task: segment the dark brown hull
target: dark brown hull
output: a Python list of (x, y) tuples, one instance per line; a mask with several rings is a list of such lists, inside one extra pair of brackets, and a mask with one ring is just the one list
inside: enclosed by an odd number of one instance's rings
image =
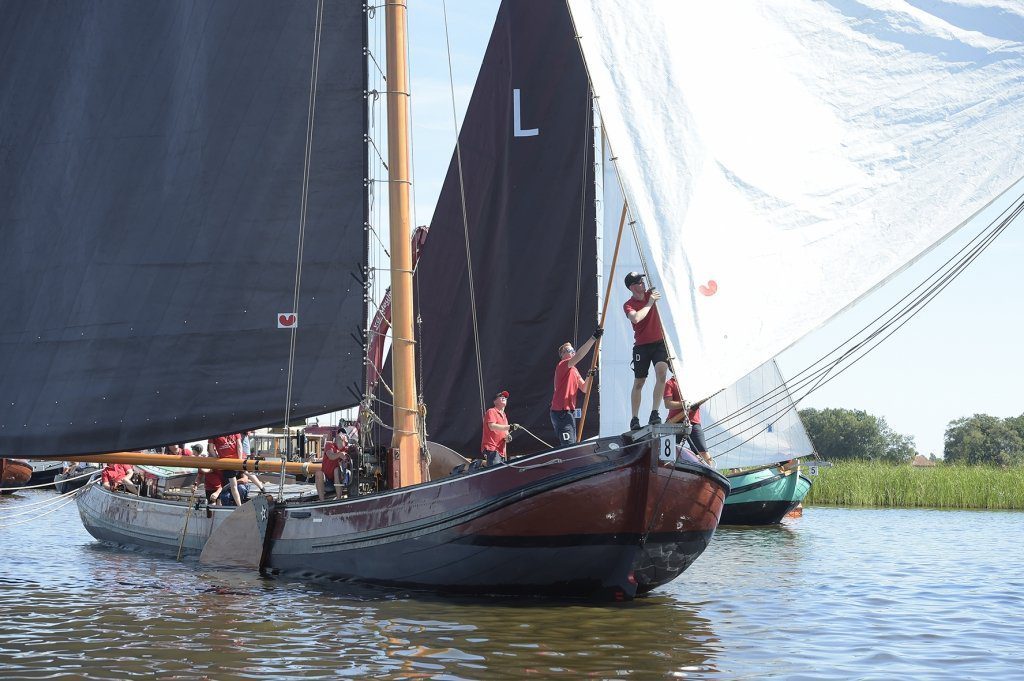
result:
[(475, 594), (523, 594), (578, 598), (628, 599), (675, 579), (705, 549), (717, 526), (729, 484), (723, 476), (699, 464), (659, 462), (662, 437), (634, 442), (615, 437), (533, 456), (502, 466), (378, 495), (337, 502), (285, 506), (276, 511), (267, 568), (272, 572), (390, 586)]
[(11, 489), (21, 487), (27, 484), (31, 478), (32, 474), (32, 470), (31, 466), (27, 461), (18, 459), (0, 459), (0, 489)]

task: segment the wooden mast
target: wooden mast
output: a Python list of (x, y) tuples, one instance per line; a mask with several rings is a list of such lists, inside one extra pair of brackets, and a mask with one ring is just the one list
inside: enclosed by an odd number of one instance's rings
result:
[(422, 481), (415, 368), (415, 342), (413, 316), (413, 283), (411, 245), (409, 146), (409, 89), (406, 65), (407, 8), (404, 0), (386, 1), (386, 40), (390, 242), (392, 301), (392, 347), (394, 402), (394, 432), (392, 445), (399, 453), (397, 464), (398, 477), (396, 486), (408, 486)]

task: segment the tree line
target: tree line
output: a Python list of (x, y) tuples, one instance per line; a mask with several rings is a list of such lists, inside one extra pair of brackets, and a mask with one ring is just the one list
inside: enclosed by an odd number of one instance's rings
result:
[[(855, 459), (884, 461), (898, 463), (908, 462), (918, 454), (913, 437), (895, 432), (884, 419), (861, 410), (834, 408), (820, 409), (809, 408), (798, 411), (800, 416), (816, 450), (823, 458), (831, 460)], [(1004, 419), (983, 414), (953, 420), (947, 426), (944, 439), (944, 459), (950, 463), (973, 465), (979, 464), (1005, 466), (1024, 465), (1024, 415)]]

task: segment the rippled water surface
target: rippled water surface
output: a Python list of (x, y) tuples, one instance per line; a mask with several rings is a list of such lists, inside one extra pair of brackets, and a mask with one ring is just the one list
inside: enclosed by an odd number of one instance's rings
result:
[(219, 570), (104, 546), (84, 532), (73, 504), (21, 525), (35, 514), (11, 516), (54, 493), (28, 491), (0, 498), (0, 676), (4, 678), (266, 678), (347, 676), (457, 678), (765, 678), (1024, 678), (1024, 513), (812, 508), (778, 528), (721, 528), (707, 552), (677, 581), (634, 603), (590, 605), (499, 599), (453, 599), (396, 592), (352, 593), (322, 584), (267, 579), (245, 572)]

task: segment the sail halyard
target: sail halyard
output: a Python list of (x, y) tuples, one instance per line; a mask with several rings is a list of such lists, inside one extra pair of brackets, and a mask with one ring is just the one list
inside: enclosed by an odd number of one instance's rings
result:
[(913, 3), (891, 2), (888, 10), (807, 2), (781, 8), (770, 2), (745, 1), (741, 18), (734, 7), (672, 2), (622, 3), (568, 0), (603, 120), (618, 158), (616, 163), (656, 281), (663, 291), (662, 318), (680, 359), (680, 381), (686, 394), (704, 397), (731, 383), (849, 306), (944, 238), (1024, 174), (1024, 43), (998, 34), (982, 5), (956, 1), (957, 13), (930, 14)]
[(394, 429), (392, 447), (399, 452), (397, 487), (417, 484), (423, 480), (419, 431), (419, 413), (415, 371), (416, 353), (415, 331), (413, 317), (413, 265), (412, 260), (409, 143), (409, 86), (407, 68), (407, 6), (403, 3), (387, 2), (386, 10), (388, 144), (389, 172), (388, 186), (389, 204), (392, 299), (392, 346), (394, 406)]

